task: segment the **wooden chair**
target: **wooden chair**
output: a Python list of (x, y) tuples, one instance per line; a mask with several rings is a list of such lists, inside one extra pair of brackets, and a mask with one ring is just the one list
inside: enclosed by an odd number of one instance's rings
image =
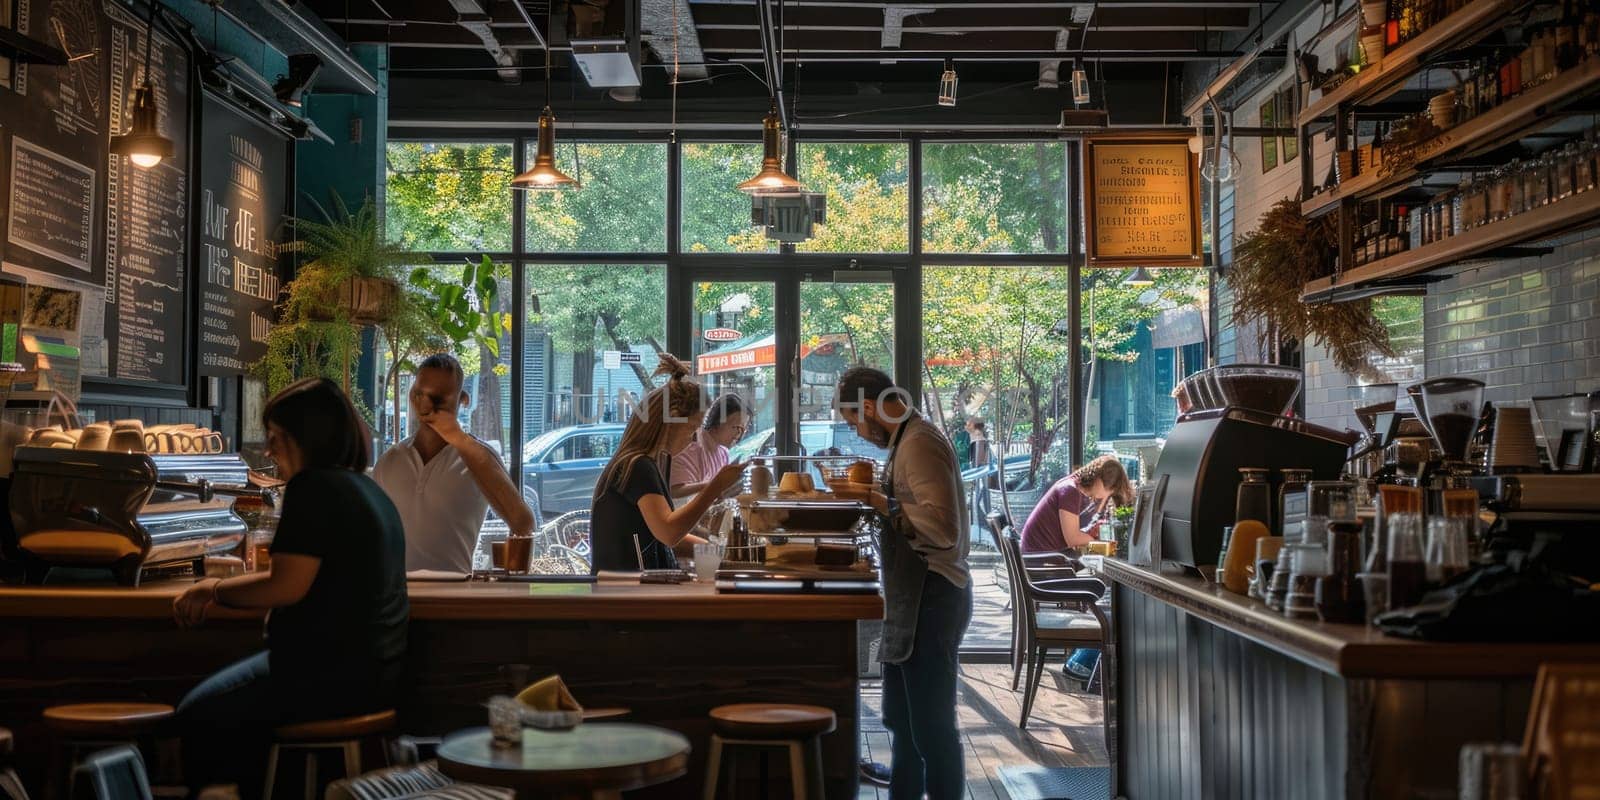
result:
[(715, 800), (720, 781), (723, 750), (730, 746), (783, 747), (788, 749), (793, 796), (797, 800), (822, 800), (824, 792), (820, 737), (836, 729), (836, 716), (832, 710), (819, 706), (753, 703), (719, 706), (710, 712), (713, 730), (708, 756), (704, 800)]
[(272, 800), (280, 754), (290, 751), (305, 752), (305, 800), (315, 800), (318, 795), (317, 756), (319, 750), (337, 750), (343, 753), (345, 778), (354, 778), (362, 773), (362, 742), (371, 739), (381, 739), (395, 729), (397, 716), (393, 709), (386, 710), (351, 717), (312, 721), (281, 726), (274, 731), (274, 742), (269, 751), (266, 777), (262, 796), (264, 800)]
[(1023, 607), (1028, 601), (1023, 594), (1024, 581), (1011, 576), (1026, 571), (1034, 581), (1040, 581), (1075, 577), (1077, 571), (1066, 565), (1064, 557), (1056, 554), (1038, 554), (1049, 558), (1035, 560), (1037, 565), (1013, 569), (1000, 540), (1011, 535), (1009, 519), (1003, 512), (994, 512), (988, 516), (989, 530), (997, 551), (1002, 555), (1001, 563), (1005, 566), (1007, 577), (1005, 582), (1009, 593), (1012, 612), (1010, 619), (1011, 631), (1010, 657), (1013, 670), (1012, 690), (1017, 691), (1024, 665), (1030, 663), (1032, 644), (1025, 640), (1026, 627), (1023, 622)]
[[(1020, 545), (1008, 532), (998, 537), (999, 544), (1017, 579), (1019, 598), (1018, 610), (1022, 621), (1022, 641), (1027, 653), (1028, 674), (1019, 727), (1025, 729), (1042, 678), (1046, 659), (1054, 648), (1065, 652), (1081, 647), (1104, 649), (1110, 622), (1098, 603), (1106, 588), (1098, 579), (1073, 577), (1038, 581), (1021, 565)], [(1040, 604), (1069, 603), (1086, 608), (1088, 612), (1043, 610)]]

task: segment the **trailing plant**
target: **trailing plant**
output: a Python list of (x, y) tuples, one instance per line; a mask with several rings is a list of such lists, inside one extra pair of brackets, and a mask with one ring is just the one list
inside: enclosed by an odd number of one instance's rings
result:
[(1259, 325), (1261, 343), (1272, 342), (1268, 352), (1277, 353), (1277, 343), (1293, 339), (1326, 347), (1336, 366), (1347, 374), (1375, 379), (1376, 371), (1369, 361), (1374, 354), (1394, 356), (1386, 326), (1375, 316), (1371, 300), (1316, 304), (1303, 303), (1299, 296), (1308, 282), (1331, 275), (1337, 248), (1331, 216), (1308, 221), (1294, 199), (1282, 199), (1263, 214), (1256, 229), (1240, 239), (1235, 248), (1235, 260), (1226, 277), (1233, 294), (1233, 312), (1236, 323)]

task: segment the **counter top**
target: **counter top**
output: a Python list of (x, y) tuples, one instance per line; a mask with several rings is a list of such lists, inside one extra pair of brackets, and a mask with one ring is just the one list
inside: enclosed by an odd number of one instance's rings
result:
[(1105, 578), (1152, 597), (1252, 641), (1321, 670), (1347, 678), (1418, 679), (1533, 677), (1541, 663), (1559, 661), (1600, 661), (1600, 644), (1477, 642), (1428, 642), (1392, 637), (1364, 625), (1337, 624), (1289, 619), (1257, 600), (1235, 594), (1197, 576), (1155, 572), (1118, 559), (1105, 559), (1097, 571)]
[[(410, 582), (408, 588), (413, 620), (589, 620), (828, 621), (881, 619), (884, 605), (880, 595), (718, 594), (710, 584), (640, 584), (633, 580), (603, 579), (596, 583), (542, 584), (499, 582)], [(180, 579), (155, 582), (135, 588), (108, 586), (30, 586), (0, 585), (0, 618), (96, 618), (171, 619), (173, 600), (194, 581)], [(220, 619), (251, 619), (260, 613), (219, 609), (213, 616)]]

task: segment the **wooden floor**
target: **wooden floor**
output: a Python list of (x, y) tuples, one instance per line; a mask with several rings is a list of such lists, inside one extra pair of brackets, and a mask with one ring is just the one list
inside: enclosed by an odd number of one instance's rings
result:
[[(1026, 733), (1017, 728), (1022, 693), (1010, 691), (1011, 667), (998, 664), (962, 664), (959, 695), (961, 732), (966, 745), (965, 764), (970, 800), (1008, 799), (997, 772), (1003, 766), (1077, 767), (1106, 765), (1107, 758), (1102, 725), (1102, 703), (1099, 695), (1080, 693), (1077, 681), (1063, 681), (1060, 671), (1061, 658), (1055, 657), (1045, 674)], [(862, 685), (862, 758), (888, 763), (890, 759), (890, 738), (881, 721), (881, 684), (875, 681)], [(888, 791), (863, 784), (857, 800), (886, 800)]]

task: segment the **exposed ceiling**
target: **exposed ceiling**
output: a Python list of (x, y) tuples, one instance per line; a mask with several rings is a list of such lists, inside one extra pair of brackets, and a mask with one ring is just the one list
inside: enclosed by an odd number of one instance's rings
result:
[[(878, 85), (886, 95), (897, 82), (927, 84), (949, 59), (961, 73), (963, 88), (978, 91), (1032, 80), (1038, 89), (1056, 89), (1067, 81), (1074, 62), (1082, 62), (1096, 80), (1115, 81), (1122, 75), (1157, 76), (1152, 89), (1163, 95), (1160, 69), (1173, 70), (1195, 61), (1218, 63), (1236, 56), (1236, 43), (1249, 39), (1262, 13), (1278, 4), (1274, 0), (1102, 0), (1093, 3), (1058, 0), (932, 0), (925, 2), (862, 0), (765, 0), (785, 68), (784, 83), (792, 88), (798, 70), (804, 70), (800, 93), (835, 82)], [(385, 43), (391, 47), (391, 69), (402, 89), (414, 81), (437, 91), (443, 79), (505, 85), (542, 83), (546, 41), (551, 42), (557, 95), (625, 104), (670, 95), (669, 67), (678, 64), (680, 93), (689, 99), (766, 93), (761, 0), (302, 0), (350, 43)], [(637, 91), (593, 93), (571, 74), (570, 39), (615, 35), (643, 45), (644, 85)]]

